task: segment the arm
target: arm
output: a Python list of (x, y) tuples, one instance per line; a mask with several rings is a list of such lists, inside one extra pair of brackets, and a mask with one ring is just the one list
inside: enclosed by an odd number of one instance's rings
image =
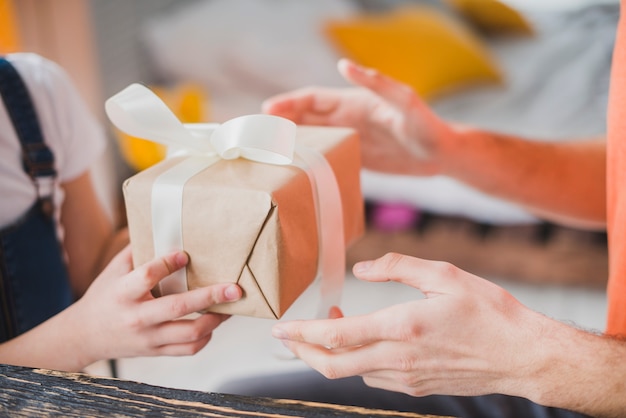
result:
[(107, 216), (94, 191), (90, 174), (88, 171), (73, 180), (64, 184), (65, 197), (61, 213), (61, 222), (64, 228), (64, 238), (63, 245), (68, 258), (68, 270), (73, 289), (76, 295), (82, 296), (93, 280), (116, 253), (120, 251), (128, 242), (127, 228), (116, 230), (111, 219)]
[(209, 342), (213, 330), (229, 315), (217, 314), (204, 314), (193, 317), (186, 316), (217, 304), (238, 300), (242, 294), (240, 288), (233, 284), (221, 284), (155, 299), (149, 292), (160, 280), (189, 263), (187, 255), (181, 252), (156, 259), (131, 271), (131, 253), (128, 247), (116, 256), (97, 278), (83, 297), (67, 309), (31, 330), (0, 345), (0, 362), (18, 365), (69, 371), (78, 371), (97, 360), (141, 356), (168, 355), (187, 355), (196, 353)]
[(540, 217), (560, 223), (582, 228), (603, 229), (606, 223), (606, 143), (602, 138), (558, 143), (530, 141), (474, 130), (458, 131), (458, 135), (446, 150), (442, 160), (442, 172), (482, 191), (520, 204)]
[(362, 144), (362, 161), (365, 168), (394, 174), (415, 175), (447, 175), (485, 192), (516, 202), (544, 217), (580, 226), (599, 227), (605, 224), (605, 145), (603, 140), (594, 140), (563, 143), (550, 143), (528, 140), (456, 126), (441, 119), (428, 108), (409, 87), (398, 83), (379, 73), (342, 60), (338, 69), (347, 80), (360, 87), (356, 89), (339, 89), (307, 88), (270, 98), (263, 105), (265, 112), (289, 118), (300, 124), (351, 126), (358, 130)]
[(596, 416), (619, 417), (626, 408), (626, 399), (623, 395), (623, 382), (626, 375), (626, 342), (584, 332), (532, 311), (522, 305), (501, 287), (445, 263), (424, 260), (389, 253), (380, 259), (355, 265), (354, 272), (358, 278), (374, 282), (393, 280), (419, 289), (426, 298), (393, 306), (362, 316), (323, 320), (283, 322), (274, 326), (273, 335), (281, 340), (300, 358), (329, 378), (360, 375), (368, 385), (418, 396), (441, 394), (468, 396), (495, 393), (524, 397), (543, 405), (565, 408)]

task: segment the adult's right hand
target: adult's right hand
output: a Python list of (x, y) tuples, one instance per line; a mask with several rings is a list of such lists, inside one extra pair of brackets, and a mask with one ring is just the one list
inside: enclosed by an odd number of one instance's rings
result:
[(410, 87), (397, 82), (374, 70), (361, 67), (348, 60), (339, 61), (338, 68), (343, 77), (359, 87), (355, 88), (337, 88), (307, 87), (275, 96), (266, 100), (263, 105), (263, 112), (290, 119), (302, 125), (347, 126), (355, 129), (359, 132), (361, 140), (362, 163), (365, 168), (388, 173), (422, 175), (437, 175), (441, 169), (440, 157), (444, 148), (455, 135), (455, 131), (452, 127), (435, 115)]

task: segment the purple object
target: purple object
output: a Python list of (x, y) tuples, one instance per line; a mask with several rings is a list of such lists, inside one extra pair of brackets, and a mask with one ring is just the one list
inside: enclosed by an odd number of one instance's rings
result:
[(419, 217), (420, 211), (416, 208), (408, 204), (400, 203), (377, 203), (372, 210), (370, 222), (374, 228), (383, 231), (390, 232), (409, 229), (415, 225)]

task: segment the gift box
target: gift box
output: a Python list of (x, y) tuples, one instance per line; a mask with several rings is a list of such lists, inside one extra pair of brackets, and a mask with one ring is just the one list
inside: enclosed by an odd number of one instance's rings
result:
[[(321, 232), (326, 225), (319, 225), (329, 218), (320, 215), (328, 203), (320, 198), (320, 188), (328, 186), (317, 182), (311, 174), (312, 168), (300, 163), (297, 150), (293, 164), (279, 165), (253, 161), (242, 158), (230, 159), (188, 155), (174, 156), (136, 174), (124, 182), (123, 189), (134, 265), (141, 265), (155, 257), (155, 229), (161, 229), (161, 223), (154, 220), (155, 185), (164, 175), (185, 164), (195, 164), (194, 160), (215, 159), (187, 179), (181, 192), (182, 207), (179, 214), (170, 213), (170, 209), (165, 209), (166, 216), (179, 218), (183, 250), (189, 254), (190, 260), (185, 272), (186, 288), (193, 289), (223, 282), (237, 283), (244, 290), (241, 301), (213, 306), (207, 311), (265, 318), (280, 318), (320, 273), (320, 260), (325, 252)], [(359, 142), (356, 132), (347, 128), (298, 126), (295, 130), (295, 148), (321, 156), (330, 169), (338, 191), (339, 213), (329, 214), (339, 218), (342, 231), (326, 228), (325, 234), (341, 238), (341, 252), (364, 232), (364, 208), (360, 184)], [(344, 254), (340, 254), (341, 280), (345, 274)], [(159, 193), (166, 195), (163, 203), (168, 204), (168, 189), (166, 185)], [(156, 295), (164, 290), (155, 287)]]

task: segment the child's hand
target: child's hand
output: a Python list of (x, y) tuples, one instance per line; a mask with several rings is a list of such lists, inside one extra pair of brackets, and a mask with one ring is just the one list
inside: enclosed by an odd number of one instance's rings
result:
[(230, 316), (222, 314), (204, 314), (182, 319), (187, 315), (203, 310), (213, 305), (238, 300), (243, 295), (241, 290), (236, 284), (221, 284), (155, 299), (150, 291), (159, 281), (188, 263), (188, 256), (183, 252), (174, 253), (151, 261), (132, 271), (130, 246), (116, 256), (97, 278), (82, 298), (70, 308), (77, 325), (77, 335), (81, 336), (82, 353), (85, 365), (104, 359), (144, 356), (167, 355), (171, 356), (195, 354), (209, 342), (213, 329)]

